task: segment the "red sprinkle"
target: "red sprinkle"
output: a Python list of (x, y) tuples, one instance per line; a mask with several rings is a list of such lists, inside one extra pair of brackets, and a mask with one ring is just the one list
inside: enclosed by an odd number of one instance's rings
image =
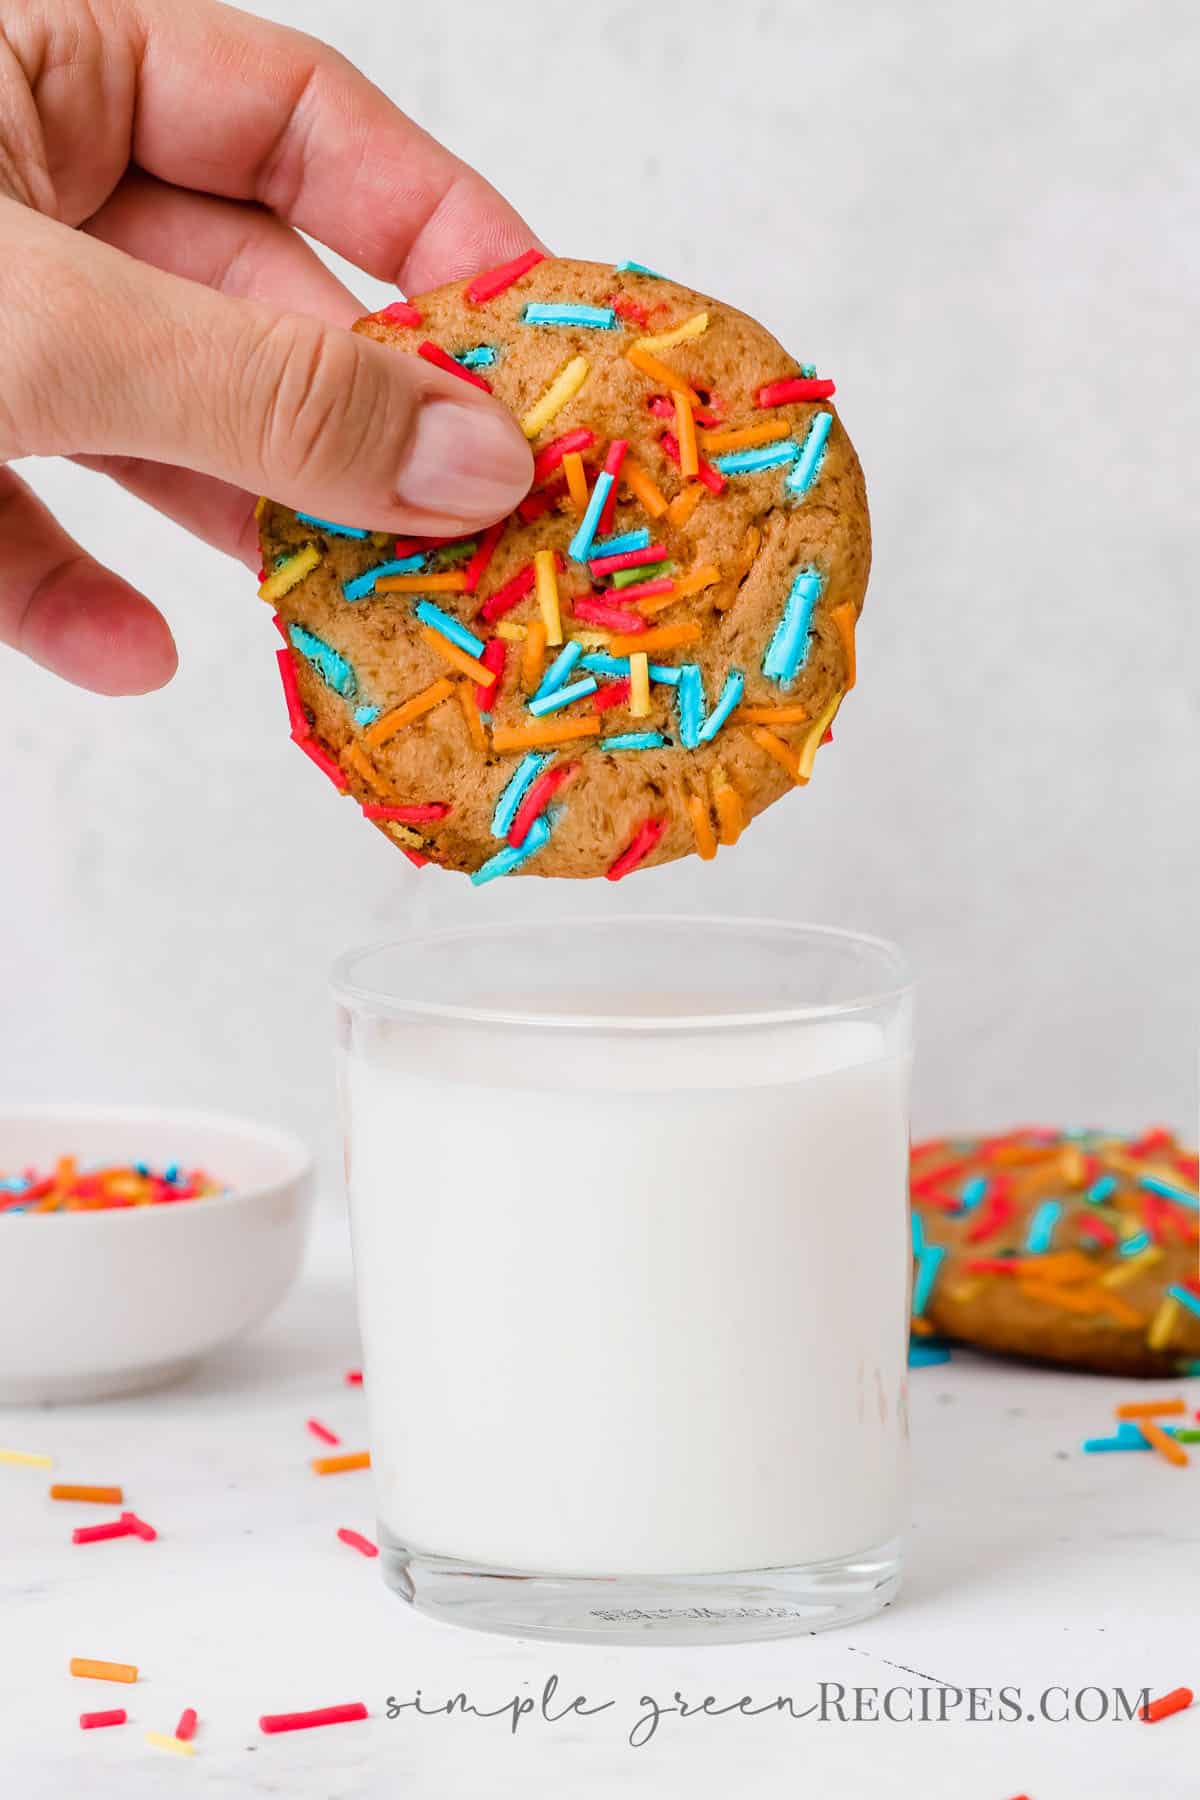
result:
[(439, 346), (428, 340), (424, 340), (418, 347), (418, 355), (435, 366), (464, 380), (486, 392), (492, 392), (490, 384), (473, 370), (463, 366)]
[(591, 447), (595, 443), (594, 433), (586, 428), (577, 428), (551, 441), (536, 456), (533, 467), (533, 486), (538, 487), (560, 465), (564, 456), (572, 452), (580, 452)]
[(79, 1726), (85, 1730), (123, 1724), (127, 1721), (127, 1711), (121, 1708), (101, 1711), (87, 1712), (79, 1714)]
[(121, 1522), (125, 1524), (128, 1530), (143, 1540), (149, 1542), (156, 1541), (158, 1534), (155, 1528), (132, 1512), (122, 1511), (120, 1518)]
[(631, 684), (629, 678), (621, 678), (600, 685), (592, 697), (592, 703), (595, 710), (601, 712), (624, 703), (630, 696)]
[(651, 544), (642, 549), (626, 551), (589, 560), (589, 572), (596, 578), (618, 571), (642, 566), (662, 561), (668, 555), (665, 546)]
[(425, 823), (440, 820), (449, 815), (451, 808), (448, 803), (430, 803), (410, 805), (392, 805), (368, 803), (361, 808), (365, 818), (375, 820), (410, 823)]
[(474, 691), (476, 705), (481, 710), (488, 710), (500, 693), (499, 685), (503, 675), (506, 656), (506, 645), (503, 639), (495, 637), (486, 642), (480, 661), (493, 673), (493, 680), (486, 684), (482, 683), (476, 684)]
[(375, 313), (373, 317), (379, 320), (407, 327), (416, 327), (422, 323), (422, 315), (418, 309), (406, 301), (398, 300), (389, 304)]
[(278, 613), (272, 614), (272, 621), (280, 635), (290, 647), (290, 639), (287, 626)]
[(579, 764), (567, 762), (547, 769), (533, 782), (520, 804), (509, 829), (507, 842), (514, 847), (520, 847), (524, 842), (532, 825), (556, 792), (572, 779), (579, 769)]
[(559, 481), (536, 492), (528, 494), (517, 506), (515, 512), (524, 524), (532, 522), (556, 506), (567, 493), (565, 481)]
[(135, 1534), (132, 1527), (123, 1514), (120, 1520), (89, 1526), (75, 1528), (72, 1533), (72, 1543), (77, 1545), (114, 1539)]
[(636, 634), (646, 630), (647, 620), (637, 612), (623, 612), (618, 607), (604, 604), (594, 599), (580, 598), (572, 601), (572, 613), (578, 618), (613, 632), (623, 634)]
[[(697, 478), (713, 495), (719, 495), (727, 485), (725, 477), (711, 464), (701, 456), (698, 460)], [(680, 463), (680, 453), (677, 439), (673, 432), (665, 432), (662, 436), (661, 443), (666, 454), (678, 467)]]
[(1105, 1248), (1112, 1248), (1117, 1243), (1117, 1234), (1111, 1225), (1102, 1218), (1088, 1214), (1077, 1219), (1077, 1228), (1080, 1235), (1090, 1238)]
[(465, 291), (466, 299), (475, 305), (496, 297), (544, 259), (545, 253), (539, 250), (531, 249), (512, 261), (477, 275), (468, 284)]
[(327, 777), (342, 794), (348, 791), (348, 784), (344, 773), (339, 763), (324, 747), (311, 737), (294, 738), (298, 746)]
[(379, 1555), (377, 1546), (370, 1540), (361, 1534), (349, 1528), (339, 1528), (336, 1535), (340, 1541), (357, 1550), (366, 1557), (373, 1558)]
[(761, 408), (769, 408), (793, 402), (813, 401), (828, 398), (836, 392), (835, 383), (831, 380), (797, 377), (784, 379), (761, 386), (756, 392), (756, 404)]
[(645, 307), (635, 300), (626, 295), (614, 295), (609, 297), (609, 302), (617, 316), (631, 321), (644, 328), (649, 322), (649, 315)]
[(610, 444), (603, 466), (605, 471), (612, 475), (613, 482), (602, 508), (597, 527), (598, 534), (602, 536), (608, 535), (612, 529), (617, 501), (618, 484), (621, 466), (628, 447), (628, 441), (623, 439), (614, 439)]
[(1138, 1710), (1138, 1716), (1142, 1721), (1152, 1723), (1187, 1709), (1193, 1704), (1194, 1696), (1193, 1691), (1186, 1687), (1180, 1687), (1157, 1699), (1153, 1700)]
[(368, 1717), (367, 1709), (363, 1703), (355, 1702), (299, 1712), (260, 1716), (259, 1727), (266, 1735), (364, 1719)]
[(401, 845), (404, 854), (415, 868), (420, 869), (428, 865), (431, 858), (422, 852)]
[(1017, 1259), (991, 1258), (977, 1258), (966, 1261), (965, 1267), (969, 1272), (1011, 1275), (1018, 1274)]
[(462, 534), (451, 537), (426, 537), (422, 538), (406, 537), (398, 537), (394, 540), (393, 553), (398, 560), (413, 555), (422, 554), (465, 541)]
[(967, 1243), (982, 1242), (1003, 1228), (1009, 1221), (1013, 1212), (1013, 1202), (1006, 1183), (1003, 1187), (997, 1182), (992, 1193), (982, 1202), (972, 1223), (965, 1234)]
[(308, 1418), (306, 1422), (306, 1426), (310, 1433), (323, 1443), (330, 1445), (338, 1445), (341, 1441), (340, 1437), (315, 1418)]
[(175, 1729), (174, 1736), (181, 1741), (189, 1741), (194, 1737), (197, 1727), (198, 1720), (196, 1711), (192, 1708), (186, 1708), (182, 1713)]
[(286, 648), (276, 653), (292, 735), (297, 741), (310, 735), (311, 723), (299, 692), (295, 667), (290, 650)]
[(491, 559), (497, 544), (505, 528), (507, 520), (500, 520), (487, 529), (480, 540), (478, 547), (465, 565), (465, 592), (471, 594), (476, 592), (479, 582)]
[(1141, 1137), (1127, 1146), (1127, 1154), (1135, 1158), (1146, 1158), (1161, 1150), (1169, 1147), (1172, 1142), (1172, 1134), (1164, 1127), (1156, 1127), (1148, 1131)]
[(344, 1377), (345, 1383), (349, 1385), (361, 1386), (363, 1383), (363, 1370), (355, 1368), (347, 1371)]
[(649, 817), (643, 824), (629, 845), (614, 861), (606, 872), (605, 878), (611, 881), (618, 881), (635, 869), (653, 850), (665, 833), (666, 821)]
[(672, 592), (676, 585), (675, 578), (668, 576), (661, 576), (639, 584), (634, 584), (612, 593), (611, 598), (615, 604), (627, 605), (641, 599)]
[(488, 623), (494, 623), (515, 606), (532, 591), (535, 579), (534, 565), (530, 562), (505, 584), (483, 602), (479, 616)]

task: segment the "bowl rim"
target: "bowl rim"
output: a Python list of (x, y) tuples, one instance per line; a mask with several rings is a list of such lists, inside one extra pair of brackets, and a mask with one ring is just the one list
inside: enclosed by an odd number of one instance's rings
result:
[(283, 1186), (297, 1186), (302, 1192), (310, 1186), (315, 1164), (314, 1154), (302, 1139), (282, 1128), (240, 1115), (211, 1109), (127, 1103), (18, 1102), (0, 1098), (0, 1130), (23, 1121), (46, 1123), (61, 1119), (68, 1128), (71, 1121), (82, 1123), (170, 1122), (185, 1130), (214, 1128), (255, 1139), (280, 1151), (287, 1166), (275, 1178), (239, 1187), (233, 1191), (173, 1204), (109, 1208), (70, 1214), (10, 1213), (0, 1223), (0, 1230), (7, 1231), (17, 1224), (31, 1225), (49, 1217), (70, 1217), (75, 1223), (187, 1216), (197, 1207), (204, 1215), (219, 1210), (233, 1210)]

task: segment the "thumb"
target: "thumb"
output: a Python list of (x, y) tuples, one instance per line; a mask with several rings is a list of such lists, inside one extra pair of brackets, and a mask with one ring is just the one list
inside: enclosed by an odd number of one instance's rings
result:
[(3, 359), (16, 376), (7, 418), (22, 442), (4, 453), (126, 454), (182, 465), (324, 517), (373, 528), (446, 534), (487, 524), (511, 509), (529, 488), (532, 455), (515, 419), (485, 392), (430, 364), (319, 320), (228, 297), (133, 261), (108, 245), (40, 219), (34, 229), (51, 237), (58, 274), (52, 318), (43, 306), (19, 311), (22, 328)]

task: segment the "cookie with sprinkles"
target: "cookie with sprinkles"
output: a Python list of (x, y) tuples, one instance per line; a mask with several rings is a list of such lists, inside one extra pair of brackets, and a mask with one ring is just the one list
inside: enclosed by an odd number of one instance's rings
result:
[(1150, 1376), (1200, 1373), (1200, 1189), (1197, 1158), (1161, 1127), (1133, 1138), (1097, 1131), (1066, 1132), (1025, 1127), (996, 1137), (936, 1141), (913, 1146), (911, 1167), (914, 1268), (913, 1328), (918, 1337), (934, 1333), (997, 1352), (1091, 1371)]
[(515, 512), (471, 540), (397, 540), (362, 520), (331, 522), (260, 501), (264, 599), (275, 609), (285, 646), (277, 653), (292, 736), (309, 758), (415, 861), (467, 872), (476, 885), (513, 873), (612, 879), (692, 853), (709, 860), (770, 803), (807, 782), (855, 674), (855, 628), (866, 588), (871, 545), (862, 470), (831, 402), (835, 384), (788, 355), (754, 319), (631, 262), (612, 266), (528, 254), (511, 264), (370, 315), (355, 328), (402, 353), (421, 356), (491, 391), (518, 417), (535, 454), (533, 487)]

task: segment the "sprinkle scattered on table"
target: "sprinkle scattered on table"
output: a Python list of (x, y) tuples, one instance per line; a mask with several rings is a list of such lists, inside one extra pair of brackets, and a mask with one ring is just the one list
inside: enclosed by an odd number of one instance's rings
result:
[(1138, 1717), (1145, 1723), (1156, 1723), (1167, 1717), (1190, 1708), (1193, 1704), (1194, 1696), (1192, 1689), (1182, 1686), (1151, 1702), (1139, 1709)]
[(260, 1728), (266, 1735), (366, 1719), (368, 1715), (366, 1706), (361, 1701), (298, 1712), (261, 1716), (259, 1722)]

